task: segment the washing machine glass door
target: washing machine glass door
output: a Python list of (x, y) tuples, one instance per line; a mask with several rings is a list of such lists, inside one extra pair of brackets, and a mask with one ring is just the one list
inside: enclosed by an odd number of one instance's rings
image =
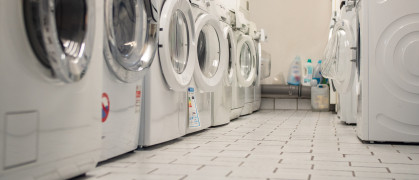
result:
[(353, 82), (355, 78), (356, 68), (356, 49), (355, 34), (349, 22), (350, 21), (342, 20), (336, 24), (335, 32), (337, 40), (334, 49), (336, 49), (336, 57), (335, 61), (336, 61), (334, 68), (337, 74), (332, 78), (336, 88), (338, 92), (343, 93), (341, 94), (348, 92), (352, 88)]
[(224, 38), (223, 37), (224, 33), (221, 28), (218, 20), (214, 15), (204, 14), (199, 16), (196, 22), (196, 29), (195, 34), (197, 35), (197, 39), (195, 41), (196, 54), (195, 55), (197, 61), (195, 67), (194, 75), (197, 86), (203, 91), (214, 91), (217, 85), (223, 80), (228, 64), (227, 60), (228, 54), (228, 48)]
[(105, 58), (109, 68), (112, 70), (118, 79), (124, 82), (134, 82), (144, 77), (145, 71), (151, 64), (157, 49), (157, 41), (158, 25), (155, 16), (159, 13), (147, 12), (148, 11), (154, 11), (148, 6), (154, 6), (150, 0), (105, 0), (105, 34), (107, 38), (104, 44), (104, 50)]
[(195, 38), (193, 17), (190, 2), (185, 0), (171, 0), (165, 2), (162, 10), (160, 22), (159, 47), (160, 64), (166, 81), (170, 89), (177, 91), (185, 91), (191, 80), (193, 75), (195, 63), (192, 53), (191, 48), (193, 48), (193, 39)]
[(227, 63), (227, 68), (224, 79), (227, 86), (231, 86), (236, 75), (235, 67), (235, 63), (234, 62), (236, 58), (236, 51), (237, 47), (236, 44), (236, 40), (232, 28), (228, 26), (224, 28), (224, 38), (226, 41), (228, 49), (228, 54), (227, 58), (228, 65)]
[(83, 78), (87, 71), (93, 48), (95, 27), (95, 20), (94, 1), (80, 0), (38, 0), (36, 1), (23, 1), (23, 8), (25, 23), (27, 34), (33, 50), (39, 61), (47, 68), (51, 69), (52, 76), (67, 83), (77, 82)]
[(237, 56), (236, 63), (237, 79), (241, 87), (248, 87), (252, 85), (256, 77), (256, 55), (254, 43), (252, 39), (249, 36), (245, 35), (241, 35), (239, 41), (237, 45)]

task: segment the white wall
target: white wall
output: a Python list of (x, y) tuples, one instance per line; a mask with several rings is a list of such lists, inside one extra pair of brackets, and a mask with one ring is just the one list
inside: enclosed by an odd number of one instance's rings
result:
[(274, 76), (281, 72), (283, 73), (286, 81), (289, 67), (295, 56), (300, 55), (305, 62), (309, 57), (315, 63), (323, 57), (324, 50), (328, 39), (329, 26), (331, 15), (332, 4), (331, 0), (250, 0), (250, 20), (256, 22), (259, 29), (263, 28), (267, 33), (269, 41), (263, 44), (264, 51), (271, 53), (272, 61), (271, 77), (264, 83), (269, 83)]

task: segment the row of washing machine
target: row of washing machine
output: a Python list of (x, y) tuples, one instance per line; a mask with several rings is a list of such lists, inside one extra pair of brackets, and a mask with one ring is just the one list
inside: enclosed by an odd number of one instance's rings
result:
[(337, 15), (332, 21), (331, 32), (325, 55), (326, 62), (322, 67), (323, 75), (332, 79), (335, 88), (339, 95), (339, 109), (338, 116), (348, 124), (357, 124), (357, 131), (359, 139), (369, 142), (394, 142), (415, 143), (419, 142), (419, 41), (419, 1), (413, 0), (385, 1), (351, 0), (335, 1)]
[(192, 0), (109, 0), (102, 1), (85, 0), (0, 0), (0, 71), (2, 88), (0, 94), (0, 179), (66, 179), (82, 174), (95, 167), (97, 163), (136, 149), (169, 141), (209, 127), (227, 124), (230, 120), (260, 109), (260, 71), (261, 43), (265, 38), (263, 31), (258, 31), (255, 24), (246, 20), (238, 8), (224, 5), (224, 1)]

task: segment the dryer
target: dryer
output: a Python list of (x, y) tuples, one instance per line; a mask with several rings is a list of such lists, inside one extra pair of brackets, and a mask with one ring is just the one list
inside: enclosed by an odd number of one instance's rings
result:
[(139, 143), (140, 147), (149, 146), (172, 140), (185, 135), (186, 131), (188, 115), (187, 90), (193, 76), (196, 61), (194, 58), (195, 49), (194, 45), (195, 33), (195, 26), (193, 17), (191, 3), (187, 0), (173, 0), (167, 1), (159, 0), (157, 9), (161, 9), (160, 19), (158, 54), (154, 59), (144, 80), (142, 108), (140, 130), (140, 136)]
[(228, 51), (228, 55), (226, 60), (228, 63), (227, 71), (226, 69), (223, 80), (217, 87), (216, 91), (212, 95), (212, 126), (217, 126), (229, 123), (230, 121), (230, 113), (232, 106), (232, 86), (233, 80), (235, 76), (236, 71), (234, 62), (236, 58), (236, 41), (233, 29), (232, 28), (233, 20), (234, 16), (233, 12), (226, 8), (221, 3), (216, 4), (217, 12), (220, 16), (220, 23), (223, 30), (223, 37), (227, 45)]
[(87, 172), (96, 166), (100, 156), (101, 116), (99, 111), (101, 100), (102, 76), (102, 67), (103, 61), (102, 48), (94, 48), (95, 44), (101, 47), (103, 36), (101, 29), (103, 25), (103, 2), (87, 0), (72, 1), (54, 0), (22, 1), (10, 0), (0, 1), (0, 49), (1, 55), (0, 76), (1, 89), (0, 98), (0, 122), (2, 129), (0, 133), (0, 179), (68, 179)]
[[(223, 37), (224, 33), (219, 22), (219, 18), (214, 13), (215, 7), (215, 3), (205, 0), (191, 0), (193, 14), (195, 22), (195, 29), (196, 39), (194, 39), (195, 51), (192, 56), (196, 61), (193, 79), (189, 87), (188, 98), (192, 101), (189, 110), (189, 118), (186, 132), (187, 134), (199, 131), (210, 127), (212, 123), (212, 104), (211, 95), (217, 88), (223, 79), (228, 65), (227, 58), (228, 49), (226, 41)], [(196, 111), (196, 115), (192, 113)]]
[(146, 0), (128, 1), (130, 0), (105, 0), (105, 30), (104, 53), (105, 58), (103, 86), (102, 121), (103, 125), (102, 145), (103, 147), (101, 160), (105, 160), (134, 150), (138, 147), (140, 127), (141, 101), (143, 95), (142, 90), (144, 77), (153, 60), (157, 48), (158, 32), (158, 25), (159, 13), (155, 7), (158, 7), (156, 1)]
[(419, 1), (413, 0), (383, 1), (371, 1), (361, 0), (358, 7), (360, 26), (360, 74), (358, 97), (359, 102), (358, 105), (357, 128), (358, 136), (361, 140), (369, 141), (419, 142), (419, 68), (419, 63), (418, 59), (419, 55), (419, 8)]

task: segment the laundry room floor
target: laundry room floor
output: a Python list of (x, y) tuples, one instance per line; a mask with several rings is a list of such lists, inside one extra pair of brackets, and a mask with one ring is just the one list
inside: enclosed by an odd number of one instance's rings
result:
[(322, 179), (419, 179), (419, 145), (391, 144), (364, 144), (356, 137), (356, 126), (346, 125), (340, 122), (336, 115), (328, 112), (296, 111), (288, 111), (260, 111), (254, 114), (240, 118), (227, 125), (209, 129), (202, 132), (187, 136), (171, 142), (133, 152), (100, 164), (96, 169), (77, 179), (120, 180), (149, 179), (196, 179), (200, 180), (211, 179), (301, 179), (307, 180)]

